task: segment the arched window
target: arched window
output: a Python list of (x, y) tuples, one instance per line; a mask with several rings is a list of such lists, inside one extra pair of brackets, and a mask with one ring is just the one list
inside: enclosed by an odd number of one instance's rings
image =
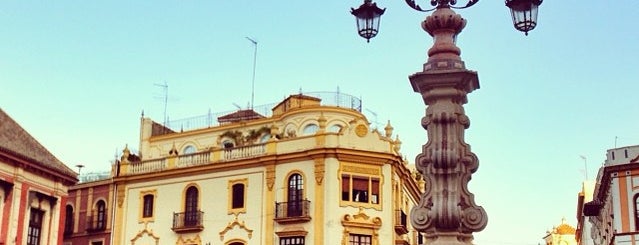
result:
[(314, 134), (319, 130), (319, 126), (315, 124), (309, 124), (305, 126), (303, 130), (303, 135), (310, 135)]
[(65, 218), (64, 235), (67, 236), (73, 233), (74, 225), (74, 211), (72, 206), (70, 205), (66, 205), (65, 212)]
[(196, 152), (196, 148), (192, 145), (188, 145), (190, 146), (185, 147), (183, 151), (183, 154), (191, 154)]
[(262, 136), (260, 139), (260, 143), (264, 143), (268, 142), (268, 140), (272, 137), (271, 134), (268, 133), (263, 135)]
[(185, 226), (193, 226), (198, 224), (198, 197), (199, 195), (198, 190), (195, 186), (191, 186), (187, 188), (185, 202)]
[(337, 133), (338, 133), (342, 130), (342, 126), (338, 124), (336, 124), (331, 126), (330, 126), (328, 130), (328, 132)]
[(301, 175), (296, 173), (291, 175), (288, 180), (288, 192), (287, 199), (288, 205), (287, 211), (288, 217), (294, 217), (301, 216), (302, 212), (303, 188), (303, 180)]
[(235, 144), (233, 140), (224, 140), (222, 144), (224, 149), (229, 149), (235, 147)]
[(96, 229), (102, 230), (106, 228), (106, 205), (104, 201), (103, 200), (99, 200), (96, 204), (96, 208), (97, 212), (96, 217)]

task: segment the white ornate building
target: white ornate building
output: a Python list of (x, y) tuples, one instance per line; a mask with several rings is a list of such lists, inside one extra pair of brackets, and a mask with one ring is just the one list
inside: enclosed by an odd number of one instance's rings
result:
[(361, 102), (356, 98), (340, 93), (332, 94), (292, 95), (263, 113), (254, 108), (221, 115), (209, 115), (164, 125), (143, 117), (141, 121), (139, 154), (135, 155), (125, 148), (120, 161), (114, 166), (115, 200), (113, 210), (112, 244), (184, 244), (265, 245), (332, 244), (372, 245), (385, 244), (416, 244), (424, 242), (407, 220), (408, 213), (417, 201), (424, 184), (399, 152), (401, 144), (390, 123), (381, 131), (369, 128), (369, 122), (361, 112)]
[(594, 244), (599, 245), (626, 244), (633, 245), (639, 243), (639, 146), (628, 146), (608, 150), (606, 161), (599, 171), (592, 201), (585, 204), (583, 208), (583, 213), (592, 224), (591, 234)]

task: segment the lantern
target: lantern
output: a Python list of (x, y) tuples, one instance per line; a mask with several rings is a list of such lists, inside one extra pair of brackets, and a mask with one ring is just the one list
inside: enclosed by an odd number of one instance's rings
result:
[(505, 4), (511, 11), (514, 27), (518, 30), (523, 32), (527, 35), (528, 31), (530, 31), (534, 29), (537, 23), (537, 17), (538, 7), (542, 2), (542, 0), (506, 0)]
[(351, 13), (356, 17), (358, 33), (361, 37), (366, 38), (368, 43), (369, 40), (377, 35), (379, 29), (380, 17), (384, 13), (385, 9), (381, 9), (376, 6), (376, 3), (373, 3), (372, 0), (364, 0), (364, 3), (356, 9), (351, 8)]

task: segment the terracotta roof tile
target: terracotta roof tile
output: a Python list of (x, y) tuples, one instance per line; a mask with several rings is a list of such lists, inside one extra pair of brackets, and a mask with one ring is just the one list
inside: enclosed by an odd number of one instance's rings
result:
[(54, 156), (15, 121), (0, 108), (0, 151), (19, 157), (49, 169), (53, 170), (60, 174), (76, 179), (78, 175)]

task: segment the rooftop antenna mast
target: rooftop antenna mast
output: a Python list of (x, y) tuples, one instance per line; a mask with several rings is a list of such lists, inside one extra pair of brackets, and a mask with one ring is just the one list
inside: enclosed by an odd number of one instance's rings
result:
[(162, 84), (155, 83), (154, 85), (160, 87), (162, 87), (164, 92), (163, 98), (164, 100), (164, 116), (163, 118), (164, 122), (164, 126), (168, 125), (167, 124), (168, 119), (167, 116), (168, 94), (168, 85), (166, 81)]
[(584, 162), (585, 171), (584, 169), (585, 176), (585, 180), (588, 180), (588, 174), (587, 159), (585, 156), (581, 155), (580, 156), (580, 157)]
[(376, 113), (373, 111), (369, 109), (364, 109), (373, 115), (373, 119), (372, 123), (374, 124), (376, 130), (379, 126), (378, 117), (377, 113)]
[(254, 45), (254, 50), (253, 69), (252, 80), (251, 99), (250, 108), (252, 111), (254, 104), (254, 90), (255, 82), (256, 64), (257, 46), (258, 42), (251, 38), (247, 37), (244, 37), (248, 40)]

